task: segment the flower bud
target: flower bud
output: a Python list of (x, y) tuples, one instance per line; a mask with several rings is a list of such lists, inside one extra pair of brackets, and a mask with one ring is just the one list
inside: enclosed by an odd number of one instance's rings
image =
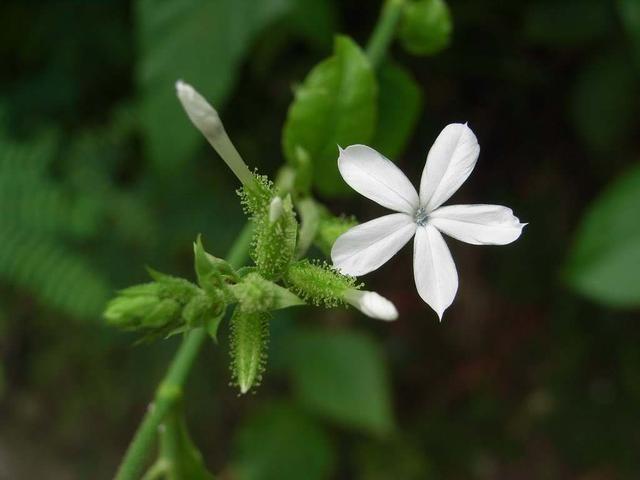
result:
[(366, 315), (372, 318), (388, 321), (392, 321), (398, 319), (398, 313), (396, 308), (392, 302), (375, 292), (351, 289), (344, 294), (343, 300), (356, 308)]
[(243, 311), (250, 313), (259, 312), (263, 312), (285, 308), (292, 306), (305, 304), (300, 298), (287, 289), (265, 279), (257, 273), (249, 273), (238, 283), (229, 288), (238, 301)]
[(203, 135), (211, 142), (217, 141), (218, 137), (225, 134), (223, 125), (216, 110), (207, 102), (205, 98), (190, 85), (180, 80), (176, 81), (176, 93), (186, 112), (190, 120)]
[(253, 313), (244, 312), (241, 308), (236, 308), (231, 319), (231, 337), (230, 348), (232, 358), (231, 367), (233, 380), (243, 394), (247, 393), (253, 386), (259, 385), (265, 368), (269, 332), (268, 323), (269, 315), (263, 312)]
[(398, 35), (402, 44), (407, 51), (415, 55), (432, 55), (444, 49), (449, 43), (452, 30), (452, 23), (448, 6), (444, 0), (411, 0), (404, 4)]
[(120, 292), (118, 296), (109, 302), (104, 313), (105, 319), (110, 323), (124, 329), (155, 329), (167, 327), (179, 317), (181, 308), (179, 303), (169, 298), (163, 298), (163, 287), (156, 282), (129, 287)]
[(176, 83), (176, 93), (191, 122), (196, 126), (241, 182), (245, 186), (251, 186), (254, 182), (253, 176), (228, 136), (217, 112), (206, 100), (203, 96), (190, 85), (178, 79)]
[(182, 311), (182, 317), (185, 321), (188, 327), (195, 328), (205, 326), (210, 319), (216, 318), (222, 314), (224, 307), (224, 303), (221, 301), (216, 301), (207, 294), (202, 293), (193, 297), (184, 307)]
[(277, 280), (282, 277), (294, 257), (297, 234), (297, 222), (290, 195), (283, 200), (276, 196), (270, 203), (269, 208), (262, 216), (254, 215), (255, 230), (252, 256), (261, 275), (270, 280)]

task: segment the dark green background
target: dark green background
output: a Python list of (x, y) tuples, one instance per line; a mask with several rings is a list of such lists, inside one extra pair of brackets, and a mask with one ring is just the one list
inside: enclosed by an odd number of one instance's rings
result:
[[(226, 328), (219, 348), (208, 344), (188, 385), (186, 405), (190, 430), (210, 469), (225, 479), (590, 479), (639, 478), (640, 472), (640, 323), (640, 256), (636, 253), (615, 270), (591, 271), (592, 258), (640, 247), (640, 180), (631, 178), (624, 206), (614, 193), (591, 226), (579, 227), (606, 186), (637, 166), (640, 152), (640, 6), (634, 0), (533, 1), (451, 0), (454, 32), (451, 47), (432, 57), (412, 57), (395, 45), (393, 56), (413, 73), (424, 95), (424, 109), (407, 150), (395, 161), (417, 182), (430, 144), (447, 122), (468, 121), (483, 148), (476, 170), (454, 198), (455, 202), (508, 204), (527, 225), (520, 240), (506, 247), (476, 247), (449, 240), (460, 276), (458, 297), (442, 323), (419, 298), (412, 283), (410, 248), (364, 280), (397, 304), (401, 318), (393, 324), (377, 323), (351, 311), (297, 311), (274, 318), (268, 371), (257, 393), (240, 398), (229, 382)], [(313, 65), (330, 54), (334, 32), (346, 33), (364, 46), (377, 18), (380, 2), (314, 0), (210, 1), (199, 15), (181, 16), (196, 0), (168, 2), (136, 1), (7, 1), (0, 3), (0, 480), (110, 478), (176, 346), (176, 340), (136, 346), (136, 336), (109, 329), (100, 318), (101, 308), (114, 290), (145, 279), (144, 265), (191, 276), (191, 241), (201, 232), (210, 251), (223, 256), (244, 221), (234, 191), (237, 181), (189, 125), (174, 96), (172, 82), (181, 77), (206, 90), (247, 163), (272, 176), (282, 163), (280, 137), (293, 89)], [(356, 197), (326, 200), (333, 213), (354, 213), (363, 221), (382, 213), (372, 202)], [(323, 375), (343, 379), (346, 388), (370, 375), (378, 389), (363, 397), (322, 387)], [(312, 366), (325, 354), (324, 370)]]

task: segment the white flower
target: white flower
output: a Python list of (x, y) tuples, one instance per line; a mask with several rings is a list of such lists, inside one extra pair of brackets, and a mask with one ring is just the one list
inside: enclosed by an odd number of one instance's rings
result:
[(343, 299), (366, 315), (372, 318), (388, 321), (392, 321), (398, 319), (398, 313), (396, 308), (392, 302), (375, 292), (350, 289), (345, 294)]
[(342, 177), (356, 191), (379, 204), (396, 212), (356, 226), (339, 237), (332, 248), (331, 256), (335, 267), (346, 275), (359, 276), (379, 268), (401, 249), (414, 235), (414, 276), (418, 292), (424, 301), (442, 318), (443, 313), (452, 303), (458, 289), (458, 278), (455, 265), (441, 232), (459, 240), (476, 245), (503, 245), (513, 242), (519, 237), (524, 226), (508, 207), (496, 205), (460, 205), (442, 206), (469, 176), (476, 163), (480, 149), (476, 137), (466, 124), (451, 124), (444, 128), (429, 151), (422, 175), (419, 194), (404, 174), (389, 160), (371, 148), (363, 145), (353, 145), (339, 151), (338, 166)]

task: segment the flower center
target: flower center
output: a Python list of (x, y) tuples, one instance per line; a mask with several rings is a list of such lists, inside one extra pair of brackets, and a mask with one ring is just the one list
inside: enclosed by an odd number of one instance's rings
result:
[(428, 213), (424, 207), (420, 207), (416, 212), (414, 217), (416, 222), (419, 226), (424, 226), (427, 224), (429, 216)]

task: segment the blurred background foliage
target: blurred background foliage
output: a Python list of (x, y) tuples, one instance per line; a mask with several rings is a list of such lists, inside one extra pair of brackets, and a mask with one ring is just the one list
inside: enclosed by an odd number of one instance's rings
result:
[[(456, 198), (462, 203), (477, 201), (510, 205), (529, 226), (519, 242), (498, 250), (460, 246), (450, 240), (462, 279), (458, 298), (442, 324), (419, 299), (408, 275), (409, 251), (366, 280), (398, 305), (402, 318), (392, 325), (376, 324), (348, 311), (285, 313), (273, 320), (268, 376), (255, 395), (239, 398), (229, 386), (227, 345), (205, 349), (187, 389), (187, 423), (209, 469), (228, 479), (426, 479), (430, 478), (615, 479), (640, 477), (640, 327), (637, 314), (640, 303), (640, 3), (636, 0), (450, 0), (453, 29), (450, 46), (436, 56), (414, 57), (397, 45), (392, 52), (406, 70), (387, 63), (379, 72), (381, 125), (373, 142), (417, 179), (428, 147), (445, 123), (468, 120), (483, 145), (478, 169)], [(222, 256), (243, 224), (234, 178), (186, 120), (172, 90), (177, 77), (193, 83), (220, 109), (228, 131), (249, 164), (272, 175), (282, 163), (281, 134), (294, 86), (331, 51), (335, 32), (347, 33), (364, 46), (378, 15), (380, 3), (350, 0), (10, 1), (0, 3), (0, 432), (0, 479), (109, 479), (176, 345), (175, 340), (134, 346), (136, 338), (105, 327), (99, 313), (114, 290), (145, 279), (144, 265), (187, 275), (191, 268), (191, 241), (201, 231), (214, 252)], [(374, 217), (378, 208), (357, 198), (325, 197), (334, 213), (354, 213), (362, 220)], [(336, 183), (316, 186), (326, 195), (342, 189)], [(403, 152), (403, 131), (411, 132), (415, 120), (414, 136)], [(407, 31), (403, 42), (410, 52), (416, 32)]]

